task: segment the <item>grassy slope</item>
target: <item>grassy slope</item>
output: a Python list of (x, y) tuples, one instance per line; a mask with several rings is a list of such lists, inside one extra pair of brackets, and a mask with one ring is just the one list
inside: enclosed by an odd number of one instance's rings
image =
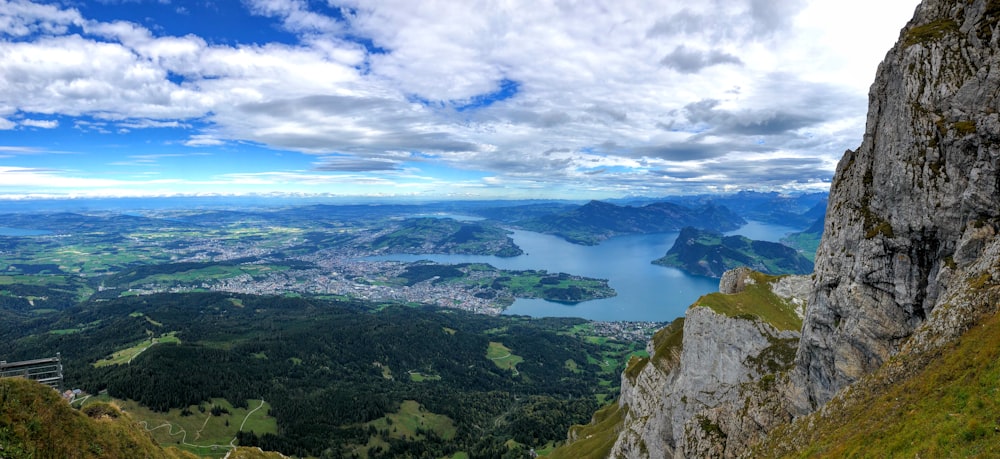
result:
[[(81, 410), (72, 409), (54, 390), (35, 382), (19, 378), (0, 378), (0, 457), (5, 459), (84, 458), (97, 458), (198, 459), (196, 455), (171, 447), (164, 449), (157, 445), (151, 435), (143, 430), (130, 413), (122, 412), (116, 405), (102, 402), (89, 404)], [(230, 457), (234, 459), (274, 459), (284, 457), (274, 452), (263, 452), (256, 448), (237, 448)]]
[(490, 342), (487, 351), (486, 357), (490, 359), (498, 368), (516, 371), (516, 366), (524, 360), (523, 357), (513, 354), (509, 348), (498, 342)]
[(596, 412), (591, 423), (587, 425), (571, 427), (571, 433), (578, 439), (564, 446), (554, 449), (547, 457), (551, 459), (595, 459), (607, 457), (622, 427), (627, 407), (622, 408), (616, 402)]
[(133, 345), (115, 352), (107, 358), (98, 361), (92, 364), (95, 367), (128, 364), (134, 358), (155, 344), (164, 343), (181, 343), (180, 339), (176, 337), (176, 332), (170, 332), (157, 338), (151, 338), (148, 340), (143, 340)]
[[(371, 426), (380, 432), (388, 431), (388, 438), (397, 439), (409, 439), (417, 441), (423, 440), (426, 436), (425, 432), (433, 432), (440, 437), (446, 440), (452, 440), (456, 434), (456, 427), (452, 419), (446, 416), (433, 413), (428, 411), (416, 401), (407, 400), (402, 402), (398, 411), (366, 423), (365, 427)], [(362, 457), (368, 457), (368, 452), (376, 447), (384, 449), (388, 449), (388, 442), (380, 434), (369, 436), (369, 442), (365, 445), (355, 445), (354, 451)]]
[[(121, 405), (139, 424), (149, 430), (153, 439), (163, 445), (176, 445), (180, 448), (202, 456), (223, 457), (228, 450), (224, 447), (233, 440), (242, 425), (244, 431), (252, 431), (259, 435), (267, 433), (277, 433), (277, 424), (275, 419), (267, 415), (270, 405), (259, 400), (249, 400), (249, 408), (236, 408), (224, 399), (216, 398), (205, 404), (205, 413), (201, 412), (196, 405), (188, 407), (192, 415), (182, 416), (180, 409), (172, 409), (165, 413), (156, 412), (131, 401), (118, 401)], [(214, 417), (209, 411), (214, 405), (223, 408), (230, 413)]]
[(0, 443), (3, 447), (0, 456), (12, 458), (185, 458), (196, 457), (172, 448), (167, 450), (161, 448), (126, 415), (111, 405), (100, 403), (87, 410), (93, 417), (71, 408), (51, 389), (35, 382), (17, 378), (0, 379)]
[(744, 291), (737, 294), (730, 295), (719, 293), (713, 293), (702, 296), (692, 306), (702, 306), (710, 308), (717, 313), (732, 317), (747, 317), (759, 318), (770, 324), (779, 330), (799, 331), (802, 327), (802, 320), (796, 312), (795, 305), (779, 297), (772, 292), (769, 284), (775, 281), (777, 277), (754, 272), (751, 276), (757, 283), (748, 285)]
[[(822, 412), (811, 415), (791, 427), (776, 431), (760, 455), (774, 458), (779, 452), (788, 457), (1000, 457), (1000, 316), (992, 315), (970, 330), (958, 341), (946, 346), (934, 355), (922, 357), (927, 364), (902, 381), (890, 381), (883, 370), (875, 373), (849, 392), (831, 401)], [(910, 368), (924, 363), (897, 358), (887, 364)], [(792, 452), (782, 451), (789, 445), (798, 446)]]
[(781, 242), (798, 250), (798, 252), (811, 262), (815, 262), (815, 256), (821, 240), (821, 234), (802, 232), (791, 234), (781, 239)]

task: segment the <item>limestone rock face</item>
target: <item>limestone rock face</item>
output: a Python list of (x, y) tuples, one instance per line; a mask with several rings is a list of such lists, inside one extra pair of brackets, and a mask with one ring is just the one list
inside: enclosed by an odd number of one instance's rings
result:
[(751, 269), (747, 267), (739, 267), (734, 269), (726, 271), (720, 278), (719, 292), (725, 294), (735, 294), (743, 291), (748, 283), (751, 284), (755, 281), (750, 277)]
[[(649, 346), (650, 360), (635, 376), (627, 370), (622, 377), (622, 393), (618, 403), (629, 406), (622, 432), (612, 450), (611, 458), (706, 457), (740, 457), (773, 426), (791, 420), (779, 391), (774, 389), (780, 383), (778, 373), (791, 365), (799, 336), (796, 331), (780, 331), (762, 319), (751, 317), (730, 317), (696, 304), (686, 314), (682, 329), (671, 331), (682, 333), (679, 346), (663, 346), (656, 341), (669, 339), (658, 335)], [(744, 279), (739, 284), (753, 283), (748, 272), (727, 272), (723, 279)], [(808, 276), (787, 276), (796, 279), (788, 284), (808, 285)], [(786, 297), (780, 300), (794, 305), (795, 300)]]
[(880, 66), (870, 92), (867, 125), (863, 141), (857, 151), (847, 151), (838, 166), (831, 190), (823, 237), (816, 259), (814, 288), (809, 301), (793, 377), (793, 402), (798, 413), (810, 412), (830, 399), (838, 390), (882, 365), (956, 290), (968, 288), (965, 276), (955, 276), (984, 257), (984, 250), (995, 242), (1000, 224), (1000, 102), (1000, 1), (924, 0)]
[[(668, 356), (656, 351), (642, 370), (623, 377), (622, 402), (630, 407), (611, 457), (737, 457), (749, 454), (748, 448), (779, 424), (819, 408), (844, 387), (879, 368), (896, 353), (927, 353), (957, 338), (984, 316), (1000, 309), (1000, 141), (1000, 0), (924, 0), (879, 68), (870, 92), (866, 132), (858, 149), (844, 153), (832, 183), (823, 234), (812, 277), (769, 283), (772, 292), (784, 297), (807, 296), (802, 333), (780, 332), (759, 318), (720, 314), (702, 306), (690, 308), (683, 329), (682, 346), (672, 347)], [(720, 282), (720, 291), (734, 294), (753, 287), (746, 272), (728, 272)]]

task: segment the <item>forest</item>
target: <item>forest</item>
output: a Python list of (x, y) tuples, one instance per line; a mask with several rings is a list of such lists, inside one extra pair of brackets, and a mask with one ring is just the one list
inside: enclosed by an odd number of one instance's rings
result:
[[(584, 320), (480, 315), (438, 308), (280, 296), (273, 297), (211, 293), (145, 295), (82, 303), (59, 314), (22, 319), (21, 326), (0, 328), (0, 341), (13, 343), (8, 361), (62, 352), (67, 385), (95, 394), (105, 390), (113, 398), (134, 400), (158, 412), (201, 404), (215, 397), (228, 399), (235, 407), (246, 407), (248, 399), (266, 399), (278, 424), (278, 433), (241, 432), (239, 442), (289, 454), (325, 457), (351, 457), (362, 447), (368, 457), (445, 457), (462, 451), (474, 457), (527, 457), (528, 449), (563, 440), (570, 424), (586, 423), (601, 401), (615, 397), (622, 364), (641, 344), (589, 338), (574, 333), (587, 325)], [(415, 401), (423, 411), (449, 418), (455, 427), (446, 440), (438, 430), (424, 429), (404, 438), (377, 424), (407, 401)], [(120, 349), (173, 332), (181, 343), (159, 344), (148, 348), (128, 364), (96, 367), (92, 364)], [(500, 343), (520, 360), (508, 367), (486, 356), (491, 343)]]

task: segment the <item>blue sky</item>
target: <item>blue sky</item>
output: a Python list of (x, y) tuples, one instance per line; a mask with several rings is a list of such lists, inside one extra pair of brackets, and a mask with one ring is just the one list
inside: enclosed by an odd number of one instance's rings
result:
[(869, 88), (876, 67), (912, 15), (916, 0), (864, 2), (726, 0), (630, 1), (343, 1), (263, 0), (196, 2), (169, 0), (126, 0), (37, 2), (0, 0), (0, 198), (147, 196), (273, 193), (431, 198), (551, 198), (596, 199), (634, 195), (655, 196), (750, 189), (789, 191), (826, 190), (842, 152), (861, 143)]

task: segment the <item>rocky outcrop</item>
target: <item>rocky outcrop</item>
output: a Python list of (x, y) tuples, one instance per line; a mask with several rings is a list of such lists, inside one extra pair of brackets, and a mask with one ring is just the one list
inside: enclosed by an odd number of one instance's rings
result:
[[(771, 294), (775, 280), (744, 269), (725, 273), (721, 288), (733, 294), (712, 294), (702, 298), (689, 309), (682, 323), (675, 323), (658, 333), (649, 346), (650, 359), (633, 361), (622, 377), (622, 393), (618, 404), (628, 408), (622, 432), (612, 450), (611, 457), (740, 457), (773, 426), (790, 420), (777, 391), (773, 390), (780, 380), (780, 373), (791, 365), (799, 335), (792, 327), (773, 325), (768, 319), (770, 312), (778, 311), (797, 317), (793, 309), (799, 309), (804, 300)], [(805, 276), (788, 276), (784, 282), (783, 291), (802, 291), (809, 282)], [(726, 307), (732, 299), (741, 304), (746, 304), (765, 298), (765, 304), (750, 305), (750, 310), (761, 311), (761, 316), (746, 312), (736, 313)]]
[(721, 276), (719, 286), (719, 292), (723, 294), (734, 294), (742, 292), (746, 288), (747, 284), (753, 284), (755, 280), (751, 277), (752, 269), (745, 267), (740, 267), (727, 271)]
[(885, 59), (872, 86), (866, 132), (859, 149), (845, 152), (833, 181), (822, 242), (817, 253), (814, 290), (810, 298), (793, 377), (795, 384), (792, 396), (798, 414), (808, 412), (828, 401), (838, 390), (881, 366), (929, 319), (943, 321), (932, 326), (944, 335), (956, 335), (974, 321), (975, 313), (935, 315), (935, 310), (951, 306), (950, 299), (969, 288), (969, 268), (976, 264), (997, 265), (996, 255), (985, 250), (996, 242), (1000, 219), (1000, 92), (1000, 1), (924, 0)]
[[(710, 301), (706, 296), (688, 311), (681, 344), (672, 348), (664, 364), (654, 364), (663, 355), (656, 346), (647, 366), (637, 361), (623, 380), (622, 405), (630, 408), (612, 457), (736, 457), (749, 454), (748, 448), (786, 420), (817, 410), (839, 392), (836, 401), (819, 415), (855, 400), (870, 400), (942, 354), (941, 350), (1000, 307), (1000, 0), (924, 0), (879, 69), (871, 91), (866, 131), (859, 149), (845, 152), (833, 180), (822, 237), (811, 280), (769, 283), (744, 272), (726, 273), (719, 289), (739, 295), (758, 293), (762, 285), (780, 296), (809, 296), (799, 340), (791, 351), (797, 333), (778, 331), (772, 313), (750, 313), (742, 302)], [(815, 415), (791, 426), (801, 432), (810, 431)], [(783, 303), (798, 313), (803, 301)]]

